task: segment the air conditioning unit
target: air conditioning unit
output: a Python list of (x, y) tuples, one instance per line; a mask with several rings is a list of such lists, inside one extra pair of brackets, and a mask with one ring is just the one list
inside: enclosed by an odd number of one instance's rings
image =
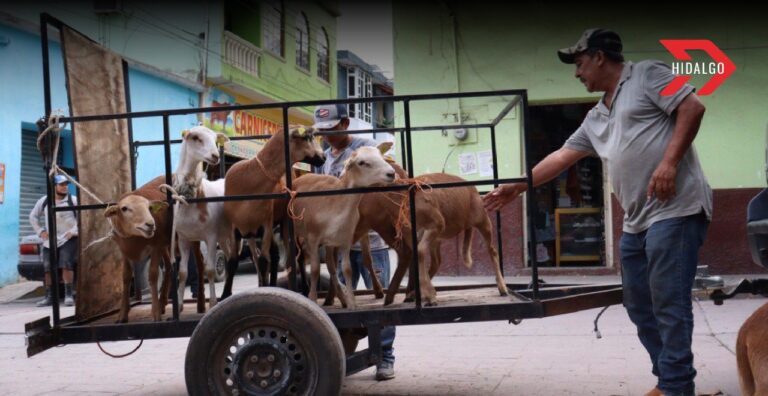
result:
[(94, 3), (93, 9), (96, 14), (111, 14), (118, 13), (122, 12), (122, 0), (94, 0), (93, 5)]

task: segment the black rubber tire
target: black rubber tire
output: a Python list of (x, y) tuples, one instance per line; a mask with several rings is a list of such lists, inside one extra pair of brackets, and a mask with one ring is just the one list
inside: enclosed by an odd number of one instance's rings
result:
[[(338, 331), (324, 311), (316, 304), (295, 292), (271, 287), (261, 287), (252, 291), (235, 294), (219, 303), (204, 316), (193, 332), (188, 345), (185, 362), (185, 375), (187, 390), (190, 395), (210, 395), (233, 394), (233, 390), (238, 389), (237, 394), (274, 395), (280, 394), (311, 395), (335, 395), (340, 393), (345, 371), (345, 354)], [(254, 367), (265, 362), (264, 353), (269, 354), (271, 364), (266, 370), (269, 374), (261, 374), (263, 367)], [(271, 384), (259, 386), (255, 384), (265, 384), (268, 379)]]

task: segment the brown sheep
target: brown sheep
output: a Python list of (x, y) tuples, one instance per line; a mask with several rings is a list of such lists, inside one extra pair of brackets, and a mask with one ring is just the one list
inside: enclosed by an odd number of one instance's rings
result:
[(753, 313), (744, 323), (740, 329), (736, 343), (736, 350), (738, 371), (742, 394), (744, 396), (768, 396), (768, 304), (764, 304)]

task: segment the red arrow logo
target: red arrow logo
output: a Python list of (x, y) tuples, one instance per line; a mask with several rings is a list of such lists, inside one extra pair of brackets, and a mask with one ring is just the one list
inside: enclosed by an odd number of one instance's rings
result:
[[(700, 50), (704, 51), (717, 63), (723, 65), (721, 73), (715, 73), (709, 81), (702, 87), (698, 93), (702, 97), (710, 94), (724, 82), (736, 69), (735, 65), (711, 40), (660, 40), (661, 44), (668, 49), (671, 54), (677, 59), (683, 61), (691, 61), (691, 56), (686, 52), (689, 50)], [(661, 96), (669, 96), (675, 93), (686, 83), (691, 79), (691, 76), (684, 75), (674, 77), (668, 86), (661, 91)]]

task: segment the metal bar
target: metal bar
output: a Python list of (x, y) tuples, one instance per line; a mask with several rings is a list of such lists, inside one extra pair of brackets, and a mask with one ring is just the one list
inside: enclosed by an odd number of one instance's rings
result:
[[(385, 102), (392, 102), (422, 100), (449, 99), (476, 97), (524, 95), (525, 90), (499, 90), (497, 91), (482, 91), (459, 93), (433, 94), (418, 95), (382, 96), (362, 98), (352, 98), (329, 100), (315, 100), (290, 102), (290, 107), (309, 107), (321, 105)], [(190, 109), (181, 109), (137, 112), (120, 114), (94, 115), (61, 118), (61, 122), (90, 121), (120, 119), (130, 117), (136, 118), (153, 117), (167, 115), (171, 116), (226, 111), (248, 110), (281, 108), (287, 105), (286, 101), (270, 103), (225, 106), (219, 107), (205, 107)]]
[(521, 101), (521, 96), (515, 96), (504, 108), (491, 123), (494, 127), (497, 126), (506, 115)]
[[(282, 109), (283, 128), (284, 138), (284, 160), (285, 168), (286, 188), (292, 192), (292, 163), (290, 153), (290, 139), (289, 110), (289, 106), (285, 105)], [(297, 254), (294, 239), (294, 228), (293, 219), (287, 215), (289, 244), (288, 255), (287, 259), (292, 265), (292, 271), (296, 269), (293, 265)], [(274, 262), (270, 259), (270, 286), (276, 286), (277, 276), (277, 267), (278, 263)]]
[[(296, 197), (311, 197), (337, 195), (358, 194), (365, 193), (403, 191), (408, 189), (410, 185), (393, 185), (391, 186), (361, 187), (357, 188), (298, 192)], [(217, 197), (194, 198), (186, 199), (190, 203), (238, 201), (245, 200), (266, 200), (290, 198), (290, 195), (286, 193), (266, 193), (268, 194), (236, 195)], [(426, 190), (433, 189), (453, 188), (460, 187), (509, 183), (521, 182), (525, 182), (526, 178), (508, 178), (496, 180), (482, 180), (442, 183), (427, 185)], [(53, 211), (58, 212), (86, 210), (103, 209), (116, 203), (107, 203), (103, 204), (96, 204), (56, 207)]]
[[(413, 287), (415, 292), (416, 306), (417, 311), (421, 310), (422, 306), (419, 278), (418, 236), (417, 231), (416, 214), (415, 189), (409, 188), (408, 192), (409, 198), (412, 247), (412, 260), (409, 277), (409, 284), (412, 280)], [(409, 179), (414, 177), (414, 170), (412, 150), (410, 115), (410, 102), (406, 99), (403, 104), (404, 108), (405, 128), (405, 135), (407, 144), (406, 159)]]
[[(53, 183), (50, 176), (50, 171), (57, 158), (48, 158), (48, 160), (44, 165), (44, 169), (46, 176), (46, 196), (47, 201), (46, 212), (49, 251), (50, 273), (50, 286), (52, 301), (52, 310), (53, 326), (58, 327), (60, 323), (58, 278), (58, 261), (56, 219), (55, 215), (51, 216), (47, 214), (55, 213), (55, 193)], [(40, 14), (40, 23), (43, 64), (44, 93), (46, 125), (51, 112), (50, 72), (49, 67), (48, 14)], [(48, 153), (53, 154), (53, 138), (48, 138)]]
[[(496, 226), (496, 232), (498, 255), (499, 265), (502, 276), (504, 275), (503, 246), (502, 237), (501, 210), (495, 210)], [(497, 181), (499, 177), (498, 172), (497, 147), (496, 142), (496, 129), (495, 124), (490, 127), (493, 168), (493, 179)], [(494, 188), (499, 187), (499, 182), (494, 183)]]
[(402, 164), (403, 168), (406, 172), (410, 169), (409, 168), (405, 160), (406, 156), (406, 152), (407, 148), (406, 143), (405, 134), (404, 130), (401, 130), (400, 133), (401, 150)]
[[(135, 151), (133, 136), (133, 131), (132, 118), (127, 118), (127, 126), (128, 130), (131, 174), (131, 186), (132, 190), (136, 190), (136, 163), (134, 155)], [(131, 104), (130, 88), (129, 71), (129, 67), (127, 62), (124, 59), (122, 62), (123, 70), (124, 88), (126, 104), (126, 110), (130, 113), (132, 109)]]
[(535, 225), (533, 220), (535, 219), (535, 207), (533, 177), (533, 162), (531, 154), (530, 132), (528, 112), (528, 102), (527, 93), (522, 94), (523, 111), (521, 115), (523, 118), (523, 137), (526, 174), (527, 191), (526, 196), (527, 209), (528, 231), (529, 235), (528, 240), (529, 255), (531, 263), (533, 298), (538, 299), (539, 284), (538, 267), (536, 252), (536, 246)]
[[(169, 185), (173, 185), (171, 168), (170, 137), (169, 114), (163, 114), (162, 118), (163, 122), (164, 150), (165, 172), (165, 183)], [(170, 254), (172, 265), (172, 287), (170, 292), (172, 299), (172, 312), (174, 321), (179, 321), (179, 304), (184, 302), (178, 301), (178, 272), (179, 262), (176, 258), (175, 251), (171, 251)], [(172, 227), (174, 219), (173, 207), (174, 203), (170, 190), (166, 194), (166, 198), (169, 206), (167, 212), (168, 224)], [(204, 274), (198, 274), (199, 277)]]
[(410, 131), (426, 131), (447, 129), (476, 128), (488, 128), (494, 125), (486, 122), (481, 124), (469, 124), (447, 125), (430, 126), (412, 127)]
[(370, 361), (369, 356), (370, 352), (369, 348), (364, 350), (358, 351), (346, 356), (346, 376), (349, 376), (366, 369), (374, 365)]

